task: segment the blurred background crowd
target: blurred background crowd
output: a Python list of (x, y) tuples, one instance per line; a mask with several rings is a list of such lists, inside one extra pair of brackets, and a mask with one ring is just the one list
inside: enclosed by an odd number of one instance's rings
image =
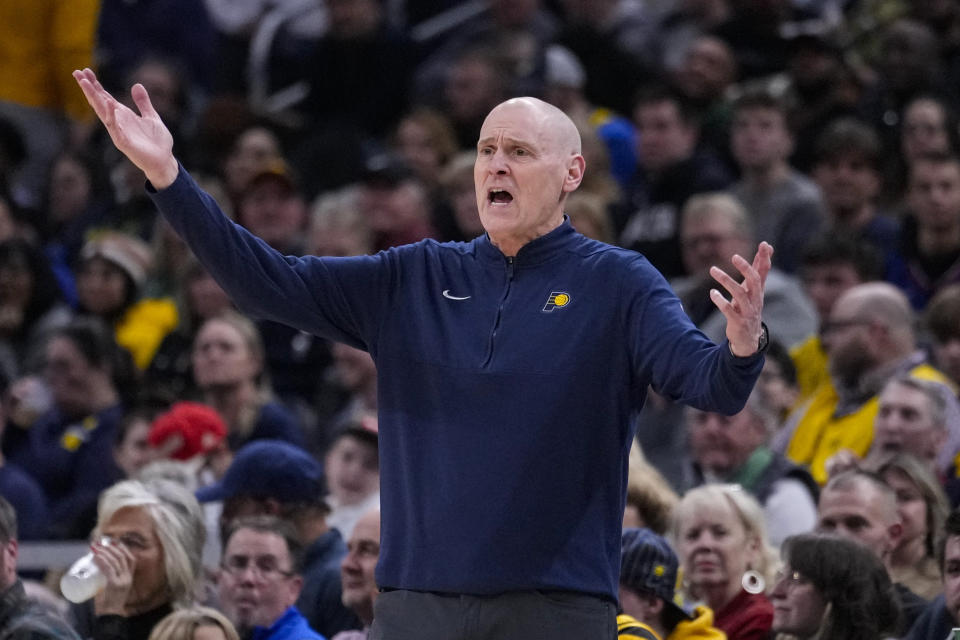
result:
[[(861, 529), (880, 528), (872, 543), (891, 581), (918, 599), (897, 599), (915, 621), (926, 600), (949, 612), (941, 573), (948, 511), (960, 503), (960, 123), (960, 2), (953, 0), (6, 0), (0, 4), (0, 491), (14, 507), (20, 540), (86, 540), (116, 514), (103, 508), (104, 491), (127, 479), (168, 479), (201, 497), (207, 540), (204, 563), (221, 563), (232, 521), (241, 516), (291, 514), (229, 500), (309, 503), (339, 540), (333, 570), (339, 602), (339, 571), (355, 525), (378, 506), (376, 368), (367, 353), (242, 314), (154, 210), (140, 172), (114, 150), (69, 72), (93, 67), (108, 90), (128, 100), (131, 84), (142, 82), (175, 138), (175, 155), (231, 217), (285, 255), (357, 256), (428, 238), (456, 242), (482, 234), (473, 186), (474, 142), (490, 108), (511, 96), (535, 95), (563, 109), (580, 128), (588, 173), (565, 211), (582, 234), (641, 252), (667, 277), (694, 322), (716, 341), (724, 338), (724, 320), (709, 299), (711, 264), (737, 275), (731, 255), (751, 256), (759, 239), (776, 247), (763, 312), (773, 340), (760, 382), (743, 413), (730, 417), (689, 410), (653, 392), (639, 415), (625, 524), (668, 534), (685, 575), (696, 577), (695, 538), (712, 530), (708, 544), (749, 549), (720, 587), (686, 584), (686, 596), (717, 613), (716, 626), (735, 637), (744, 613), (776, 585), (799, 584), (799, 575), (772, 581), (781, 543), (811, 530), (853, 531), (854, 506), (830, 515), (828, 495), (862, 497)], [(260, 443), (276, 447), (260, 454), (311, 478), (297, 499), (248, 490), (259, 470), (229, 480), (245, 449)], [(766, 589), (742, 591), (739, 575), (766, 574)], [(365, 626), (323, 622), (308, 615), (317, 631), (326, 634)], [(275, 523), (253, 523), (251, 531), (277, 536)], [(298, 520), (302, 545), (320, 539)], [(783, 547), (802, 558), (808, 539)]]

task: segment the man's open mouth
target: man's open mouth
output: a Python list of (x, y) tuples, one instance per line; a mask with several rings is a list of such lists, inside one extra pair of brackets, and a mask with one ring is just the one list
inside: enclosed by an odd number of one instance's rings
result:
[(505, 190), (501, 189), (491, 189), (488, 193), (488, 202), (495, 204), (507, 204), (512, 202), (513, 198), (512, 194)]

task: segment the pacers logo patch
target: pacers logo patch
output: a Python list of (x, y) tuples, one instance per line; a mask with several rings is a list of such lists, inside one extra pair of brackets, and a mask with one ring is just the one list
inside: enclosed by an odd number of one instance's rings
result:
[(549, 296), (547, 301), (542, 310), (544, 312), (550, 312), (557, 308), (562, 308), (569, 305), (571, 301), (571, 296), (565, 292), (552, 292)]

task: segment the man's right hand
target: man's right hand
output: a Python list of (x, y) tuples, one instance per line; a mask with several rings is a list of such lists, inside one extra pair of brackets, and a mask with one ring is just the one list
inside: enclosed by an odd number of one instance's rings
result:
[(102, 87), (93, 71), (88, 68), (72, 72), (88, 102), (106, 128), (115, 146), (140, 168), (155, 188), (162, 189), (173, 183), (179, 171), (179, 166), (172, 152), (173, 138), (154, 108), (144, 87), (138, 83), (131, 88), (131, 95), (140, 115), (118, 101)]

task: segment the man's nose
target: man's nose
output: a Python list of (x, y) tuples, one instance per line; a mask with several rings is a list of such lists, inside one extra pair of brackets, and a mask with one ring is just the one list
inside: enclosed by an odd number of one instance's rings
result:
[(252, 566), (248, 566), (237, 572), (236, 576), (240, 584), (244, 586), (252, 586), (256, 583), (258, 576), (256, 569)]
[(850, 529), (845, 526), (841, 524), (842, 525), (837, 525), (835, 529), (831, 533), (843, 538), (852, 540), (855, 539)]
[(902, 426), (903, 428), (902, 420), (897, 416), (893, 416), (888, 418), (883, 426), (885, 433), (888, 437), (894, 437), (898, 439), (902, 434)]
[(344, 573), (355, 574), (359, 569), (357, 564), (355, 556), (351, 553), (346, 554), (341, 563), (341, 569)]
[(506, 174), (509, 168), (506, 156), (503, 151), (498, 149), (491, 157), (488, 167), (492, 173), (501, 174)]

